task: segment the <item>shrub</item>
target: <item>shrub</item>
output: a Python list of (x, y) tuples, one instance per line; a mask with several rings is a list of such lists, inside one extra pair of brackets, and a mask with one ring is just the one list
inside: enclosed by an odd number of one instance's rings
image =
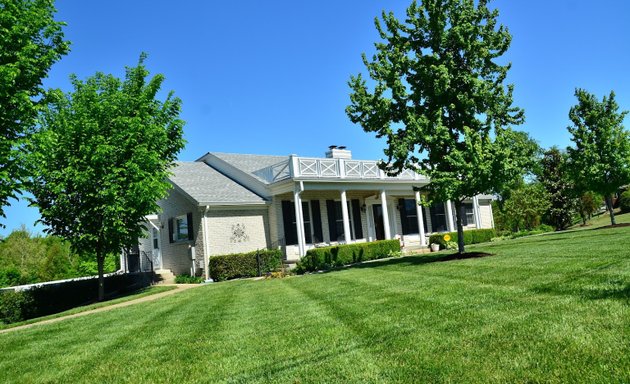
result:
[(326, 247), (312, 249), (307, 251), (306, 255), (299, 260), (296, 267), (296, 273), (302, 273), (329, 269), (331, 268), (369, 260), (379, 259), (398, 255), (401, 249), (399, 240), (394, 239), (364, 243), (357, 243)]
[(258, 260), (260, 260), (260, 271), (261, 275), (274, 271), (281, 266), (282, 254), (281, 250), (260, 250), (247, 253), (233, 254), (214, 256), (210, 257), (209, 264), (209, 270), (211, 278), (216, 281), (222, 281), (231, 279), (258, 276)]
[(178, 284), (199, 284), (203, 282), (204, 281), (202, 277), (195, 276), (191, 276), (187, 274), (183, 274), (181, 275), (177, 275), (175, 278), (175, 283)]
[(33, 314), (37, 312), (33, 298), (29, 291), (18, 291), (6, 290), (4, 291), (0, 291), (0, 322), (7, 324), (17, 322), (34, 317)]
[(625, 213), (630, 212), (630, 190), (629, 190), (622, 193), (619, 200), (619, 206), (621, 210), (621, 212)]
[[(484, 229), (464, 230), (464, 244), (466, 245), (482, 243), (491, 241), (492, 238), (496, 237), (496, 230), (492, 228), (490, 229)], [(444, 239), (444, 236), (448, 234), (451, 238), (450, 242), (458, 243), (458, 236), (457, 232), (449, 232), (447, 233), (438, 233), (434, 234), (429, 237), (429, 244), (439, 244), (441, 249), (447, 249), (447, 243)]]
[[(29, 289), (16, 292), (10, 289), (0, 291), (0, 320), (4, 322), (14, 322), (61, 312), (79, 306), (95, 302), (98, 295), (98, 278), (85, 278), (84, 279), (67, 281), (51, 284), (45, 284), (33, 287)], [(106, 297), (110, 298), (149, 286), (152, 282), (153, 272), (137, 273), (114, 275), (105, 277), (105, 289)]]

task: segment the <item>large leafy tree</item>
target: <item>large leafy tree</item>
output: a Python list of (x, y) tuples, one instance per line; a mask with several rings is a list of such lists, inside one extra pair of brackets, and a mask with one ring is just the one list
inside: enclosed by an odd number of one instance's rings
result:
[(158, 211), (157, 201), (166, 195), (169, 187), (167, 177), (178, 152), (183, 148), (183, 122), (179, 117), (181, 101), (170, 92), (164, 101), (156, 99), (164, 79), (161, 74), (147, 80), (149, 72), (144, 67), (144, 54), (136, 67), (127, 68), (124, 81), (113, 76), (99, 73), (85, 81), (72, 77), (73, 91), (65, 95), (59, 91), (51, 93), (51, 104), (43, 115), (41, 132), (35, 136), (34, 144), (32, 192), (41, 213), (43, 223), (49, 226), (49, 232), (69, 240), (78, 253), (92, 253), (97, 261), (99, 277), (99, 299), (104, 298), (103, 266), (106, 255), (119, 252), (136, 244), (144, 229), (143, 224), (145, 215)]
[(567, 128), (572, 136), (573, 146), (566, 148), (569, 155), (569, 168), (572, 176), (578, 188), (583, 191), (593, 191), (604, 196), (610, 214), (611, 224), (615, 226), (615, 218), (613, 210), (612, 196), (622, 186), (630, 183), (630, 133), (623, 127), (623, 120), (628, 111), (619, 111), (619, 106), (615, 100), (614, 91), (600, 101), (592, 94), (582, 89), (576, 89), (575, 94), (579, 102), (570, 109), (569, 117), (573, 125)]
[(488, 9), (488, 0), (424, 0), (419, 4), (414, 1), (407, 10), (404, 22), (400, 21), (391, 13), (382, 13), (382, 21), (377, 18), (374, 22), (382, 40), (375, 44), (376, 52), (370, 60), (363, 54), (363, 60), (373, 84), (371, 88), (361, 74), (350, 78), (351, 103), (347, 108), (347, 113), (352, 122), (360, 124), (365, 131), (387, 139), (383, 168), (393, 175), (407, 168), (429, 176), (431, 183), (428, 188), (433, 200), (452, 200), (456, 207), (459, 252), (463, 252), (462, 201), (481, 193), (499, 192), (525, 172), (534, 154), (521, 135), (509, 127), (524, 122), (524, 111), (513, 106), (513, 86), (504, 84), (510, 64), (503, 65), (497, 60), (507, 51), (512, 38), (505, 27), (497, 24), (498, 11)]
[(5, 217), (3, 207), (7, 205), (9, 198), (15, 197), (25, 176), (25, 171), (21, 153), (24, 149), (25, 141), (35, 125), (38, 110), (42, 103), (42, 79), (46, 77), (51, 66), (69, 51), (69, 42), (64, 41), (62, 29), (64, 23), (55, 21), (53, 17), (55, 11), (52, 0), (0, 0), (0, 138), (0, 213), (0, 217)]
[(546, 214), (548, 223), (558, 230), (563, 230), (567, 228), (572, 224), (574, 214), (577, 208), (577, 200), (575, 197), (574, 186), (566, 171), (567, 155), (556, 147), (552, 147), (544, 153), (541, 163), (538, 179), (547, 192), (549, 199), (549, 208)]

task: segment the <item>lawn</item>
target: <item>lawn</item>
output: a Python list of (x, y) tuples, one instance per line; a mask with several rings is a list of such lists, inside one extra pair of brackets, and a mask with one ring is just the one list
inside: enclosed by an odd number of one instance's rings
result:
[(127, 382), (131, 383), (216, 382), (265, 382), (300, 383), (343, 382), (490, 382), (613, 383), (630, 382), (630, 227), (555, 233), (470, 247), (470, 251), (489, 252), (495, 256), (465, 260), (439, 261), (443, 254), (406, 257), (328, 273), (264, 281), (238, 281), (213, 284), (138, 305), (0, 335), (0, 370), (3, 382)]

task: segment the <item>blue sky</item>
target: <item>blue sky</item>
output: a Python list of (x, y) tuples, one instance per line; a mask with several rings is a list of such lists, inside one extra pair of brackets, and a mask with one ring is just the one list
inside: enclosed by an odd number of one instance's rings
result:
[[(164, 91), (173, 90), (183, 101), (183, 117), (187, 122), (184, 133), (188, 143), (179, 160), (194, 160), (209, 151), (287, 155), (321, 156), (328, 145), (347, 145), (355, 158), (372, 159), (381, 157), (383, 143), (350, 122), (344, 112), (349, 100), (347, 82), (350, 75), (362, 71), (361, 52), (371, 53), (378, 37), (372, 20), (383, 10), (392, 11), (401, 18), (410, 1), (324, 0), (310, 2), (296, 1), (101, 1), (57, 0), (57, 19), (66, 22), (65, 35), (72, 43), (71, 52), (53, 67), (45, 86), (69, 90), (68, 76), (73, 72), (83, 79), (99, 71), (123, 76), (124, 65), (134, 65), (143, 50), (149, 54), (147, 66), (152, 73), (163, 73), (166, 77)], [(513, 36), (512, 46), (504, 58), (514, 64), (507, 80), (515, 85), (515, 104), (525, 109), (526, 123), (519, 128), (527, 131), (545, 147), (569, 145), (567, 110), (574, 104), (574, 88), (581, 87), (602, 96), (614, 89), (621, 107), (630, 110), (630, 77), (628, 73), (630, 54), (630, 2), (623, 0), (530, 0), (526, 1), (496, 0), (490, 4), (501, 11), (500, 22), (508, 27)], [(20, 201), (7, 208), (6, 229), (0, 229), (0, 236), (23, 224), (36, 231), (37, 210)]]

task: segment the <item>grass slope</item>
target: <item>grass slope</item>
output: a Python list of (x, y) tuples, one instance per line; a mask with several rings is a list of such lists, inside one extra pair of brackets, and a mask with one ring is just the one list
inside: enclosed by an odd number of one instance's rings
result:
[(152, 383), (163, 382), (289, 382), (308, 383), (331, 382), (557, 382), (615, 383), (630, 382), (630, 248), (627, 243), (630, 227), (549, 234), (469, 248), (496, 254), (485, 258), (440, 262), (441, 254), (400, 258), (328, 273), (278, 280), (229, 282), (209, 285), (151, 302), (7, 334), (0, 335), (0, 370), (3, 382), (106, 382)]
[(154, 285), (130, 293), (117, 298), (102, 302), (99, 302), (78, 307), (65, 311), (46, 316), (31, 319), (15, 323), (8, 324), (0, 323), (0, 330), (11, 328), (57, 318), (87, 311), (125, 302), (156, 294), (176, 289), (176, 286), (166, 286)]

